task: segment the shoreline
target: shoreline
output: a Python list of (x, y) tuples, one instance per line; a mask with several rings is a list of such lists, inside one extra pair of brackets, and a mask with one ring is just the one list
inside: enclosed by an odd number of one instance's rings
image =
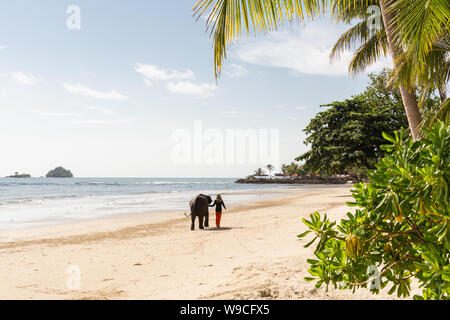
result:
[(52, 182), (41, 186), (42, 182), (31, 182), (27, 184), (11, 185), (6, 184), (7, 193), (0, 199), (0, 230), (18, 230), (43, 225), (55, 225), (76, 220), (84, 220), (133, 213), (154, 212), (155, 216), (163, 212), (177, 210), (187, 211), (190, 199), (196, 194), (201, 193), (213, 194), (221, 193), (234, 202), (238, 201), (245, 202), (278, 196), (279, 192), (291, 188), (302, 188), (298, 186), (264, 186), (254, 185), (238, 186), (230, 180), (219, 179), (195, 181), (163, 181), (152, 179), (138, 179), (124, 180), (117, 178), (101, 181), (89, 178), (84, 180), (73, 180), (73, 182)]
[[(394, 299), (386, 294), (373, 295), (367, 290), (361, 289), (354, 295), (347, 291), (315, 289), (314, 284), (303, 279), (307, 274), (307, 259), (313, 256), (312, 248), (303, 248), (304, 243), (295, 236), (306, 229), (300, 219), (315, 211), (326, 212), (330, 219), (340, 219), (348, 210), (344, 203), (350, 199), (350, 185), (322, 188), (317, 187), (307, 191), (294, 191), (283, 196), (230, 207), (223, 215), (221, 229), (212, 228), (201, 230), (190, 231), (190, 218), (176, 216), (180, 211), (174, 211), (172, 220), (153, 222), (149, 214), (132, 214), (54, 226), (17, 231), (13, 230), (0, 232), (0, 299), (245, 299)], [(74, 266), (80, 269), (81, 290), (72, 290), (67, 287), (70, 268)], [(214, 224), (214, 215), (210, 213), (210, 223)]]
[(338, 185), (351, 184), (351, 180), (339, 179), (329, 179), (325, 178), (319, 179), (307, 179), (297, 178), (293, 179), (287, 178), (278, 178), (266, 179), (254, 178), (252, 179), (237, 179), (234, 183), (241, 184), (246, 184), (269, 185)]
[[(79, 218), (66, 218), (59, 222), (54, 219), (47, 219), (28, 221), (28, 223), (35, 226), (13, 229), (0, 229), (0, 241), (10, 241), (7, 239), (14, 239), (21, 240), (25, 236), (29, 237), (31, 235), (36, 236), (52, 234), (64, 234), (68, 233), (72, 234), (88, 232), (92, 231), (91, 228), (103, 228), (106, 226), (117, 226), (117, 228), (132, 225), (144, 223), (149, 225), (153, 224), (174, 222), (178, 220), (188, 220), (184, 213), (189, 214), (189, 205), (187, 202), (185, 210), (164, 209), (156, 210), (148, 210), (137, 212), (120, 212), (99, 217)], [(261, 205), (265, 206), (266, 201), (278, 200), (286, 197), (293, 193), (299, 194), (304, 189), (296, 188), (292, 188), (278, 189), (273, 189), (255, 190), (233, 192), (234, 195), (253, 194), (263, 196), (263, 199), (254, 199), (248, 202), (241, 200), (234, 203), (228, 208), (235, 212), (239, 212), (250, 208), (254, 208)], [(210, 222), (214, 215), (214, 211), (210, 208)], [(226, 196), (230, 194), (223, 191), (222, 196)], [(311, 189), (316, 188), (321, 188), (315, 184)], [(38, 225), (47, 221), (47, 225)], [(322, 187), (330, 187), (326, 185)]]

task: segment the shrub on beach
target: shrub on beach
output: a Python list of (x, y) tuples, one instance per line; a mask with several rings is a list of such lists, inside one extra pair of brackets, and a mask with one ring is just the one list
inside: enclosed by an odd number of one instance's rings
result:
[(312, 276), (304, 279), (311, 281), (317, 280), (316, 287), (332, 285), (337, 288), (355, 290), (362, 287), (369, 287), (374, 294), (389, 285), (389, 294), (397, 293), (397, 297), (409, 297), (411, 280), (416, 279), (422, 289), (422, 296), (414, 296), (415, 299), (450, 299), (450, 231), (449, 199), (450, 157), (449, 147), (450, 137), (450, 126), (439, 121), (429, 130), (423, 130), (425, 136), (414, 143), (404, 130), (395, 133), (394, 137), (384, 134), (384, 137), (392, 144), (382, 146), (388, 153), (377, 165), (376, 169), (368, 171), (369, 183), (355, 185), (352, 191), (354, 201), (347, 205), (356, 207), (355, 213), (347, 213), (347, 217), (338, 224), (316, 212), (310, 216), (310, 220), (303, 219), (309, 230), (297, 236), (301, 238), (312, 232), (315, 236), (305, 247), (309, 246), (318, 240), (314, 259), (307, 259), (310, 265), (309, 272)]

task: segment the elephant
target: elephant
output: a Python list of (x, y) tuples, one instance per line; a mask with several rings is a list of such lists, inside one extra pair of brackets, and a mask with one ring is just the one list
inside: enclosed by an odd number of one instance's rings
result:
[[(191, 220), (191, 230), (194, 230), (195, 217), (198, 217), (199, 223), (199, 228), (204, 230), (204, 226), (209, 227), (209, 205), (212, 201), (212, 199), (209, 195), (199, 194), (193, 198), (190, 202)], [(203, 224), (204, 221), (204, 225)]]

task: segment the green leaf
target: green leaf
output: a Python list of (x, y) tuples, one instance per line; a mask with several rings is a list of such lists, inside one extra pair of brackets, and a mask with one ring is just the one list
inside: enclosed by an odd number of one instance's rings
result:
[(437, 164), (438, 163), (440, 162), (440, 157), (438, 155), (434, 155), (432, 158), (432, 162)]
[(450, 282), (450, 265), (449, 267), (448, 265), (443, 268), (442, 279), (445, 281)]
[(302, 238), (306, 236), (307, 235), (313, 231), (308, 230), (310, 231), (307, 231), (301, 234), (297, 235), (298, 238)]
[(310, 264), (317, 264), (320, 262), (318, 260), (312, 259), (307, 259), (307, 262)]
[(314, 241), (318, 238), (316, 235), (316, 237), (304, 246), (304, 248), (308, 248), (310, 246), (312, 246), (310, 245), (314, 243)]
[(384, 139), (390, 142), (395, 144), (396, 142), (396, 140), (391, 136), (385, 132), (382, 132), (382, 135)]

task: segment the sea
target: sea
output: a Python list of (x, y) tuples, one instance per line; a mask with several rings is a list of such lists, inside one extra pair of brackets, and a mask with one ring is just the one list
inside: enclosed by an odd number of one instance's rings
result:
[(234, 178), (67, 178), (0, 178), (0, 230), (17, 229), (68, 222), (75, 220), (107, 217), (115, 214), (149, 212), (179, 211), (189, 213), (189, 201), (196, 195), (200, 193), (208, 194), (213, 197), (220, 192), (226, 204), (236, 205), (248, 201), (261, 200), (276, 196), (283, 189), (296, 187), (291, 185), (236, 184)]

